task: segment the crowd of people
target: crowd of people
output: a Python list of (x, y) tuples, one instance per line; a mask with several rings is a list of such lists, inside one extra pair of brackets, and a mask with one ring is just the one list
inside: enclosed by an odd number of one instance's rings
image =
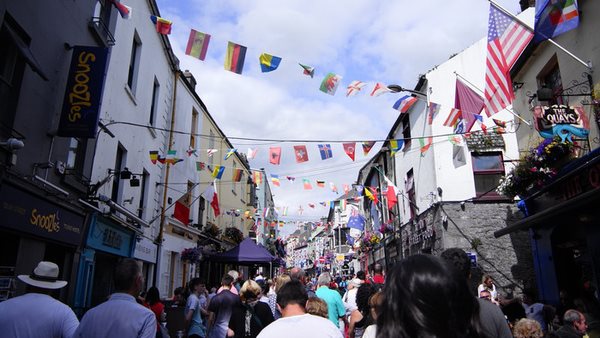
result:
[(557, 309), (535, 301), (535, 292), (524, 290), (522, 299), (502, 297), (497, 289), (491, 276), (484, 275), (476, 291), (470, 289), (471, 263), (463, 249), (447, 249), (439, 256), (421, 254), (408, 257), (389, 268), (385, 276), (382, 265), (375, 264), (371, 275), (359, 270), (354, 276), (332, 276), (327, 270), (316, 276), (307, 276), (304, 270), (296, 267), (271, 279), (258, 274), (246, 281), (239, 272), (232, 270), (222, 277), (220, 285), (209, 290), (201, 279), (193, 278), (186, 287), (176, 289), (168, 305), (162, 302), (155, 286), (141, 293), (144, 282), (138, 263), (132, 259), (124, 259), (115, 267), (114, 280), (115, 292), (104, 302), (86, 312), (80, 322), (70, 308), (49, 296), (52, 291), (64, 287), (67, 282), (58, 280), (59, 270), (55, 263), (41, 261), (31, 275), (19, 275), (18, 279), (27, 284), (26, 294), (0, 303), (0, 332), (3, 337), (120, 337), (168, 338), (169, 334), (165, 324), (165, 306), (181, 306), (184, 310), (185, 327), (177, 335), (193, 338), (269, 338), (273, 337), (390, 338), (438, 337), (459, 338), (511, 337), (522, 338), (555, 337), (561, 338), (598, 337), (596, 327), (588, 327), (588, 323), (595, 322), (600, 306), (595, 296), (578, 305), (565, 299)]

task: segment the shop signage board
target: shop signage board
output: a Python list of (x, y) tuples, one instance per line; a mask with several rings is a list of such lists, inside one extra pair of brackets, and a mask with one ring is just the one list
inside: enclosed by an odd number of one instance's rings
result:
[(2, 215), (0, 222), (0, 227), (8, 228), (33, 235), (69, 244), (70, 245), (78, 246), (81, 241), (83, 231), (84, 217), (78, 214), (68, 210), (28, 192), (8, 184), (3, 184), (0, 190), (0, 215)]
[(534, 108), (535, 128), (542, 137), (547, 138), (551, 138), (558, 135), (563, 141), (567, 140), (572, 141), (572, 135), (581, 138), (585, 138), (589, 133), (589, 121), (583, 107), (579, 106), (551, 105), (553, 106), (537, 106)]
[(136, 241), (135, 245), (134, 254), (134, 258), (142, 260), (148, 262), (152, 263), (156, 263), (157, 251), (157, 245), (147, 238), (143, 237), (138, 241)]
[(107, 59), (108, 48), (87, 46), (73, 46), (71, 62), (68, 75), (60, 121), (57, 135), (67, 137), (94, 138), (96, 133), (100, 110), (100, 105), (103, 89)]
[(92, 222), (87, 241), (87, 246), (96, 249), (106, 252), (125, 257), (130, 257), (132, 252), (131, 249), (134, 236), (133, 232), (127, 230), (117, 225), (114, 225), (109, 221), (101, 217), (93, 217)]

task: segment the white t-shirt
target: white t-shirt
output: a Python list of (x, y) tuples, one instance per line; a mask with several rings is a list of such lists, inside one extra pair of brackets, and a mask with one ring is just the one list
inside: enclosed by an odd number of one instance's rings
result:
[(354, 287), (353, 289), (347, 291), (343, 298), (344, 304), (346, 309), (346, 313), (349, 315), (351, 313), (355, 310), (357, 310), (356, 297), (358, 287)]
[(366, 328), (362, 336), (362, 338), (376, 338), (376, 334), (377, 326), (376, 324), (372, 324)]
[(305, 338), (309, 337), (330, 338), (343, 338), (341, 331), (328, 319), (308, 314), (303, 315), (284, 317), (273, 322), (261, 331), (257, 338), (278, 338), (282, 337), (289, 338)]
[[(493, 300), (497, 300), (498, 299), (497, 292), (495, 285), (496, 284), (492, 284), (492, 289), (490, 292), (491, 296)], [(480, 295), (480, 292), (487, 289), (488, 290), (483, 284), (481, 284), (478, 286), (477, 293), (477, 297), (481, 296)]]

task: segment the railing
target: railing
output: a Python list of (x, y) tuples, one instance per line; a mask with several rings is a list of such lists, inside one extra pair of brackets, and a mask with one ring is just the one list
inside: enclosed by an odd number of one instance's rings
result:
[(98, 17), (92, 17), (92, 18), (89, 24), (91, 30), (97, 34), (97, 38), (101, 39), (104, 44), (108, 46), (114, 46), (116, 41), (112, 33), (102, 18)]

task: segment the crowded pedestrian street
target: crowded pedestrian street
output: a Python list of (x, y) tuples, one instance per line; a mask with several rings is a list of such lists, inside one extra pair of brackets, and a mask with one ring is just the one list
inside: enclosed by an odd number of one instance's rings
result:
[(0, 337), (15, 338), (229, 338), (317, 338), (600, 338), (600, 144), (600, 78), (594, 68), (600, 63), (599, 2), (587, 0), (322, 1), (150, 0), (0, 0)]

